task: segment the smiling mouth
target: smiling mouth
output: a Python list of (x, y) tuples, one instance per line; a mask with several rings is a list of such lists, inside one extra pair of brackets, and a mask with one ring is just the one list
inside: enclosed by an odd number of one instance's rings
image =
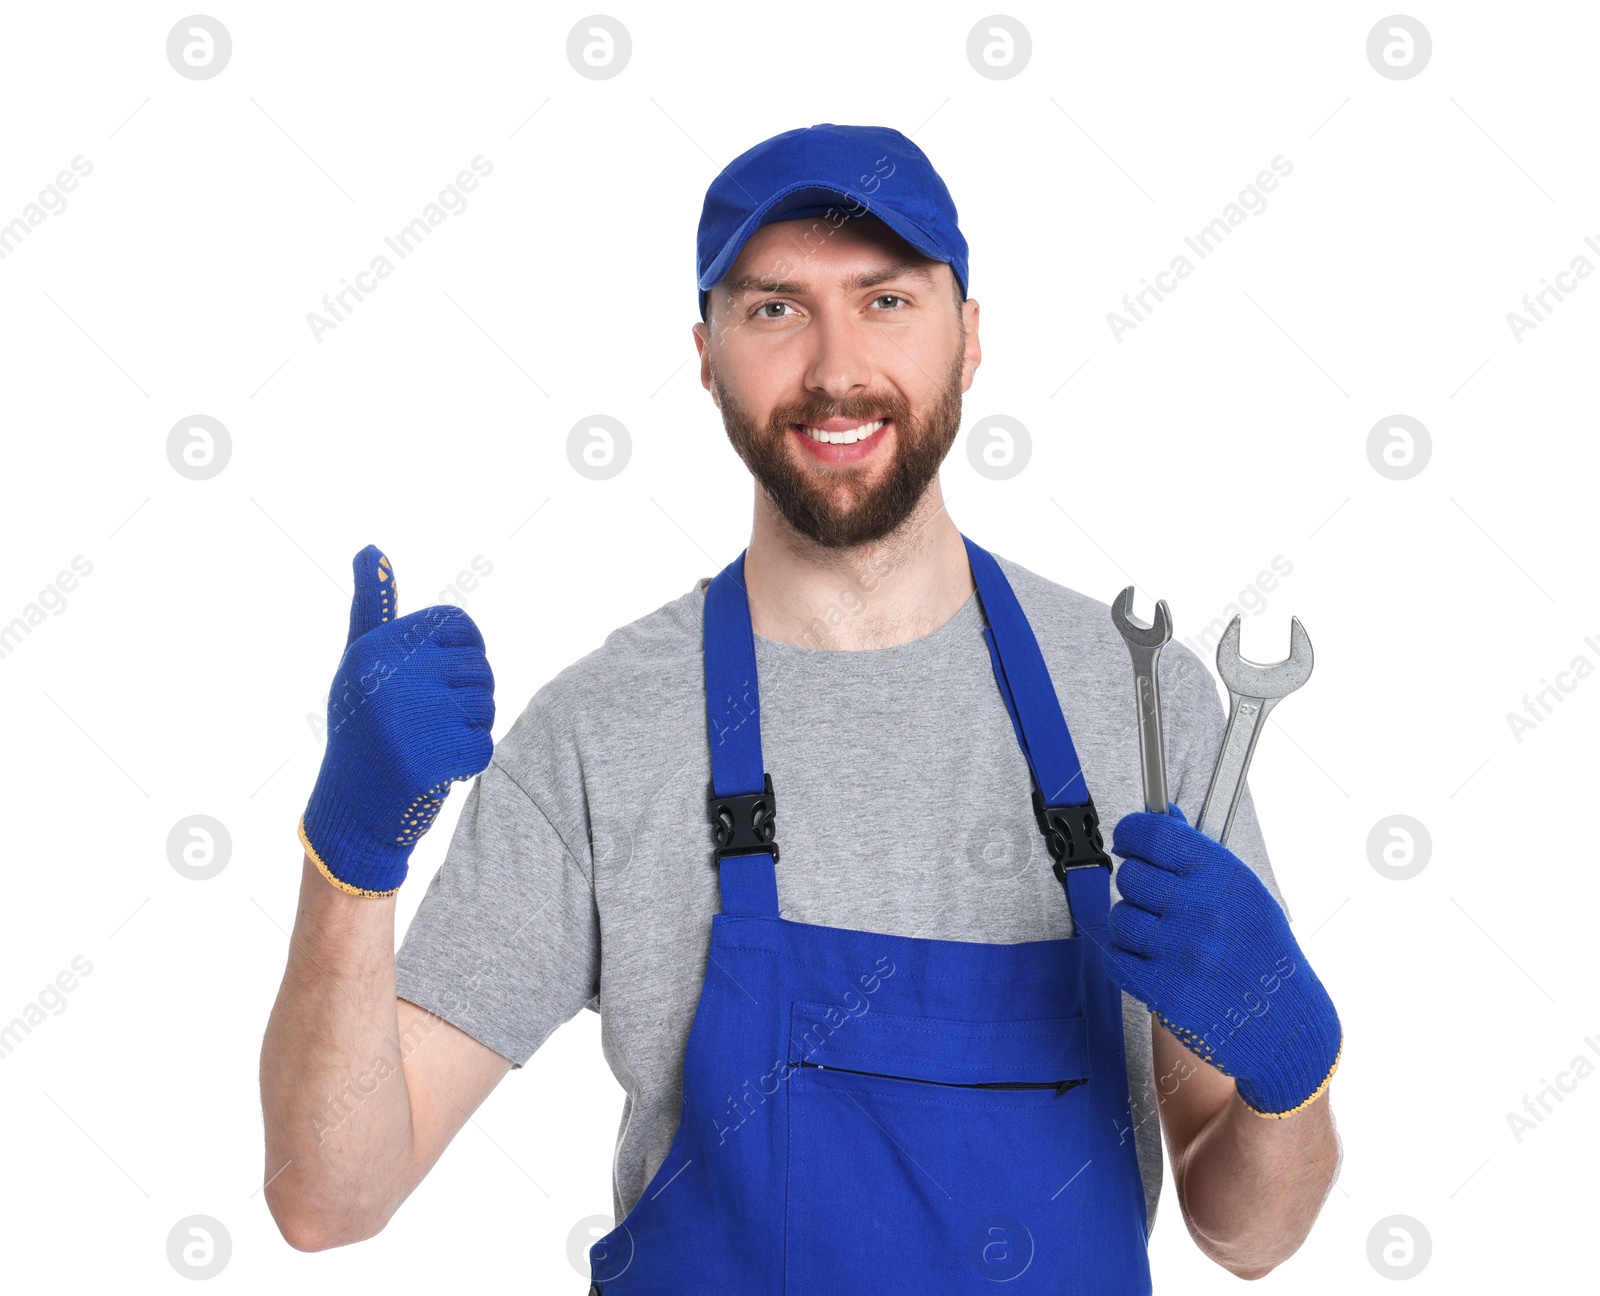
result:
[(837, 445), (848, 445), (865, 440), (881, 430), (889, 420), (879, 419), (871, 422), (865, 422), (855, 427), (840, 431), (829, 431), (802, 424), (792, 425), (818, 443)]

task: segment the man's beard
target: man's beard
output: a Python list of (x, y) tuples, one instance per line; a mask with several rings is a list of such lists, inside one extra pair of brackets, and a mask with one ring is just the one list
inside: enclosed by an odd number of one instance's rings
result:
[[(896, 394), (878, 398), (859, 398), (826, 407), (815, 403), (774, 408), (767, 427), (760, 429), (713, 375), (727, 437), (756, 480), (796, 531), (827, 549), (849, 548), (875, 542), (897, 529), (915, 509), (958, 435), (961, 413), (963, 354), (959, 350), (938, 397), (924, 417), (913, 418), (904, 400)], [(894, 435), (893, 461), (886, 468), (820, 465), (810, 473), (792, 461), (797, 449), (788, 446), (793, 424), (855, 417), (892, 419)], [(869, 472), (873, 481), (861, 480)]]

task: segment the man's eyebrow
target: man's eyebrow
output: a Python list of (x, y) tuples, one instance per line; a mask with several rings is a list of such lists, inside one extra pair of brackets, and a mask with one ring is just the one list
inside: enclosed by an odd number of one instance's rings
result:
[[(862, 272), (844, 281), (844, 287), (850, 291), (877, 286), (901, 278), (919, 278), (931, 284), (935, 282), (934, 275), (925, 262), (906, 262), (878, 271)], [(808, 291), (806, 284), (785, 280), (779, 280), (760, 275), (746, 275), (729, 283), (725, 288), (730, 297), (752, 292), (803, 295)]]

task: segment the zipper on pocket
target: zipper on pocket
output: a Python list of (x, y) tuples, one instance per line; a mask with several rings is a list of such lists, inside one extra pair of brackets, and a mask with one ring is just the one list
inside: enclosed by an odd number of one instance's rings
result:
[(1063, 1080), (1058, 1082), (964, 1082), (934, 1081), (921, 1078), (869, 1072), (854, 1069), (837, 1067), (827, 1067), (821, 1064), (802, 1060), (799, 1066), (818, 1069), (919, 1083), (933, 1084), (948, 1087), (960, 1087), (994, 1089), (1053, 1089), (1058, 1097), (1072, 1089), (1087, 1082), (1084, 1078)]

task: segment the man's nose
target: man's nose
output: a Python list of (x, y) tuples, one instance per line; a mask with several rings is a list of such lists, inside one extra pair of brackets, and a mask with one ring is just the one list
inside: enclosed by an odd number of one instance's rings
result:
[(871, 388), (874, 375), (873, 341), (867, 336), (868, 326), (854, 319), (842, 307), (823, 308), (816, 311), (807, 333), (812, 352), (806, 367), (805, 382), (809, 390), (841, 402)]

